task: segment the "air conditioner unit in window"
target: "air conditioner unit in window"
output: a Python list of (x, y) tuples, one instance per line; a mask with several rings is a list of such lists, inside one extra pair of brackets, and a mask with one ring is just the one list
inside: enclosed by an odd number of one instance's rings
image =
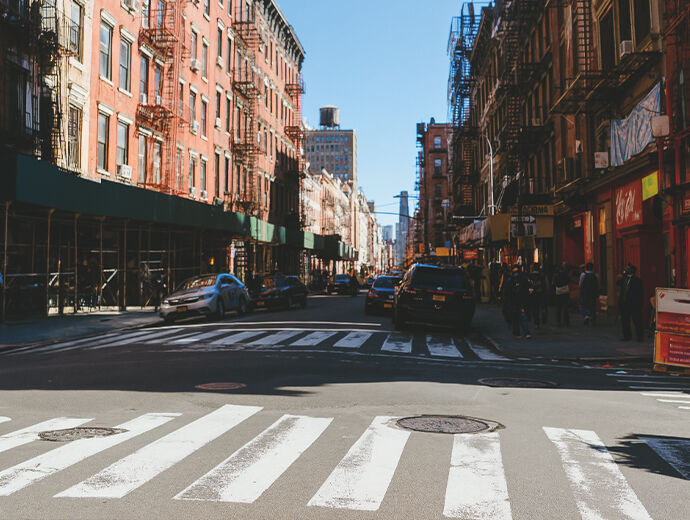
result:
[(195, 187), (190, 187), (189, 190), (189, 194), (191, 198), (196, 198), (197, 193)]
[(199, 122), (197, 121), (193, 121), (191, 127), (192, 132), (194, 133), (198, 133), (199, 131)]
[(207, 194), (206, 190), (200, 190), (200, 198), (203, 200), (207, 200)]
[(216, 117), (215, 120), (215, 127), (217, 128), (221, 128), (222, 122), (220, 117)]
[(200, 63), (198, 59), (196, 59), (192, 58), (190, 67), (192, 71), (199, 71), (200, 69)]
[(223, 57), (221, 56), (217, 56), (217, 65), (221, 67), (222, 67), (224, 63)]
[(117, 166), (117, 172), (119, 176), (125, 179), (131, 179), (132, 174), (132, 170), (131, 166), (122, 164)]
[(161, 105), (162, 103), (162, 98), (160, 94), (156, 94), (155, 97), (155, 104), (157, 105)]
[(149, 104), (148, 103), (147, 94), (145, 93), (140, 93), (140, 104), (145, 105)]
[(633, 45), (631, 40), (624, 40), (620, 42), (619, 49), (619, 54), (620, 58), (622, 58), (627, 55), (632, 54), (633, 50)]

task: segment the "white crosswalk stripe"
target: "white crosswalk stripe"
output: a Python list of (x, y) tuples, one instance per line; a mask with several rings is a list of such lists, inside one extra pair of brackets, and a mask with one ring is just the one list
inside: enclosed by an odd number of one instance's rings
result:
[(331, 422), (331, 418), (315, 418), (300, 416), (285, 415), (270, 427), (175, 497), (176, 499), (252, 503), (262, 495), (300, 456), (323, 432)]
[(411, 336), (400, 334), (389, 334), (386, 338), (380, 351), (398, 353), (411, 353), (412, 349), (413, 337)]
[(639, 439), (643, 441), (670, 465), (680, 473), (685, 479), (690, 480), (690, 440), (680, 438), (676, 439), (672, 438), (659, 438), (644, 436), (638, 436)]
[(444, 507), (444, 517), (480, 520), (508, 520), (512, 519), (506, 480), (502, 462), (498, 432), (491, 432), (486, 434), (468, 435), (454, 435), (454, 441)]
[(169, 468), (192, 453), (259, 411), (261, 407), (228, 405), (224, 406), (140, 449), (131, 455), (119, 461), (88, 479), (57, 495), (57, 497), (84, 497), (121, 498), (150, 480), (163, 471)]
[(39, 433), (43, 431), (74, 428), (93, 420), (89, 418), (73, 418), (61, 417), (41, 422), (37, 424), (0, 436), (0, 453), (22, 445), (35, 441), (39, 439)]
[(291, 346), (316, 346), (337, 334), (337, 332), (331, 331), (315, 331), (302, 338), (299, 339), (291, 344)]
[(474, 344), (468, 340), (465, 340), (468, 347), (479, 359), (484, 360), (498, 361), (509, 360), (507, 357), (497, 354), (492, 351), (487, 347)]
[(11, 418), (4, 416), (0, 416), (0, 423), (8, 422), (11, 421)]
[(357, 349), (361, 348), (368, 339), (372, 337), (373, 333), (369, 332), (350, 332), (334, 344), (334, 347), (341, 348), (353, 349)]
[(561, 459), (579, 511), (583, 519), (632, 520), (651, 520), (649, 514), (627, 482), (606, 447), (594, 431), (543, 427), (546, 435), (556, 447)]
[(251, 331), (245, 331), (232, 334), (214, 341), (210, 342), (211, 345), (229, 345), (246, 342), (246, 340), (253, 338), (262, 334), (264, 334), (264, 331), (258, 330)]
[(304, 331), (298, 330), (283, 330), (266, 336), (255, 340), (250, 343), (250, 345), (257, 346), (275, 346), (284, 344), (289, 339), (302, 333)]
[(121, 443), (168, 422), (180, 414), (171, 414), (149, 413), (117, 426), (127, 431), (113, 435), (75, 440), (36, 457), (0, 472), (0, 496), (7, 496), (20, 490), (27, 486), (47, 477), (102, 451)]
[(227, 335), (230, 331), (226, 329), (219, 330), (214, 330), (209, 332), (203, 333), (195, 333), (189, 336), (178, 338), (168, 342), (171, 344), (186, 344), (191, 343), (198, 342), (209, 339)]
[(462, 355), (455, 345), (452, 338), (440, 338), (435, 336), (427, 335), (426, 340), (426, 345), (431, 356), (443, 357), (462, 358)]
[(307, 505), (312, 506), (370, 511), (378, 510), (392, 479), (409, 436), (410, 432), (391, 428), (388, 424), (393, 417), (378, 416), (366, 431), (351, 448)]

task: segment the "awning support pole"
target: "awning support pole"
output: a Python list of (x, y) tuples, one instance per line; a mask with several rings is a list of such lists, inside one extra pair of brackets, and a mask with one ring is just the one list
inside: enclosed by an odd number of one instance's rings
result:
[(80, 265), (78, 254), (78, 222), (79, 214), (75, 214), (74, 219), (74, 300), (73, 313), (77, 313), (79, 305), (78, 288), (78, 277), (79, 273)]
[(50, 285), (51, 277), (50, 261), (51, 243), (51, 230), (52, 216), (55, 210), (53, 209), (48, 209), (47, 228), (47, 236), (46, 259), (46, 282), (45, 295), (46, 299), (45, 312), (46, 317), (50, 316), (49, 315), (50, 307)]
[(5, 204), (4, 231), (4, 242), (3, 263), (2, 276), (3, 274), (2, 295), (2, 304), (1, 315), (0, 317), (2, 322), (6, 321), (7, 292), (8, 274), (8, 247), (9, 237), (8, 230), (9, 210), (11, 202), (7, 201)]

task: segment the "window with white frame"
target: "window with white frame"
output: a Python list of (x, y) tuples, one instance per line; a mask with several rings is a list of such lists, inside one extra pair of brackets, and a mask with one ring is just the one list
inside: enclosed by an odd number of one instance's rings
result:
[(202, 157), (200, 163), (200, 179), (199, 184), (200, 190), (205, 191), (206, 191), (206, 185), (207, 161), (206, 159)]
[(147, 177), (148, 177), (147, 172), (148, 159), (147, 155), (147, 139), (146, 135), (140, 133), (138, 137), (138, 182), (142, 184), (146, 183)]
[(81, 145), (82, 123), (82, 109), (74, 105), (69, 104), (68, 121), (68, 168), (75, 170), (79, 170), (81, 166)]
[(200, 123), (202, 136), (207, 136), (207, 113), (208, 103), (202, 98), (201, 105), (201, 119)]
[(99, 111), (98, 116), (97, 141), (97, 167), (99, 170), (106, 171), (108, 170), (108, 153), (109, 131), (109, 121), (110, 117), (108, 114)]
[(162, 155), (161, 157), (162, 149), (162, 144), (159, 140), (154, 140), (153, 145), (153, 184), (161, 184), (161, 167)]
[(83, 59), (82, 51), (83, 53), (83, 15), (84, 9), (82, 5), (73, 1), (70, 15), (69, 40), (69, 47), (75, 58), (81, 63)]
[(108, 80), (112, 80), (112, 47), (113, 27), (102, 19), (100, 29), (100, 71), (99, 69), (100, 76)]
[(207, 77), (208, 67), (208, 46), (204, 41), (202, 44), (202, 64), (201, 62), (202, 77)]
[[(140, 99), (143, 103), (147, 104), (148, 100), (149, 80), (149, 58), (143, 54), (140, 58), (140, 68), (139, 89)], [(142, 97), (146, 95), (146, 98)]]
[(129, 125), (125, 122), (119, 120), (117, 126), (116, 163), (118, 167), (129, 164)]
[(119, 85), (120, 89), (129, 92), (130, 90), (131, 66), (131, 49), (132, 45), (131, 42), (124, 38), (121, 38), (120, 47)]
[(196, 155), (190, 154), (189, 167), (189, 176), (188, 183), (190, 188), (194, 188), (196, 185), (196, 169), (198, 158)]

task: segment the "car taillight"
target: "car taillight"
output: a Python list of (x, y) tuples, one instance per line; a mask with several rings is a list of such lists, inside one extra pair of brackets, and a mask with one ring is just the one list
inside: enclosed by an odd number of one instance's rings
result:
[(372, 289), (370, 289), (370, 291), (368, 293), (368, 298), (375, 298), (378, 296), (378, 292), (376, 290)]
[(417, 291), (413, 289), (406, 287), (401, 290), (401, 294), (406, 295), (416, 295), (417, 293)]

